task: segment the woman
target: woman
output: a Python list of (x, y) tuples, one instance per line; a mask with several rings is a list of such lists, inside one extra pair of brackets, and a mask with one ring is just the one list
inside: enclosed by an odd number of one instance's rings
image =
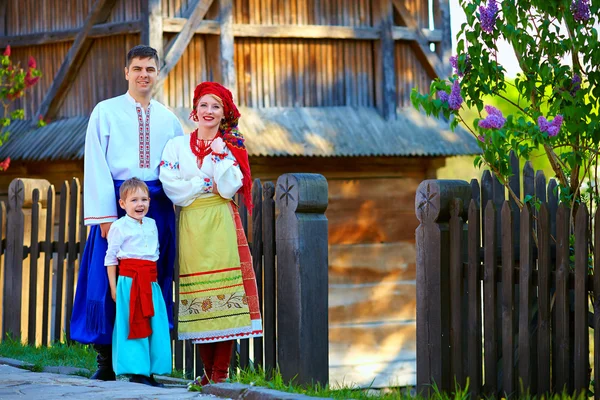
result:
[(262, 336), (262, 327), (258, 301), (256, 281), (253, 270), (251, 256), (236, 205), (230, 200), (240, 190), (246, 204), (251, 211), (251, 180), (248, 156), (242, 135), (237, 130), (240, 113), (235, 105), (230, 91), (218, 83), (206, 82), (196, 86), (190, 118), (197, 123), (197, 129), (189, 135), (171, 139), (164, 148), (160, 176), (164, 190), (173, 203), (182, 207), (179, 222), (179, 301), (178, 334), (180, 340), (189, 339), (198, 345), (205, 371), (200, 383), (205, 386), (211, 380), (215, 382), (225, 381), (233, 349), (234, 339)]

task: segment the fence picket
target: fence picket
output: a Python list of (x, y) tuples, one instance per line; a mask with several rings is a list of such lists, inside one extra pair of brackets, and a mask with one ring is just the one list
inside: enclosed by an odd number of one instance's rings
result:
[(589, 339), (587, 316), (588, 318), (588, 293), (587, 289), (588, 263), (589, 256), (588, 254), (589, 232), (588, 226), (589, 214), (585, 204), (580, 204), (576, 217), (575, 228), (575, 260), (574, 301), (575, 305), (574, 318), (574, 347), (573, 351), (574, 361), (574, 389), (578, 394), (582, 392), (586, 395), (589, 384), (588, 380), (589, 358)]
[(555, 179), (550, 179), (548, 185), (547, 190), (547, 194), (548, 210), (550, 218), (550, 233), (553, 238), (556, 238), (556, 219), (558, 208), (558, 186)]
[[(511, 169), (512, 175), (509, 179), (509, 186), (517, 198), (521, 199), (521, 172), (519, 159), (513, 151), (511, 151), (510, 158)], [(509, 201), (512, 212), (514, 240), (514, 244), (518, 250), (520, 235), (520, 209), (515, 200), (512, 196), (509, 196)]]
[(522, 383), (522, 395), (530, 391), (535, 394), (535, 377), (533, 363), (532, 350), (531, 329), (530, 324), (532, 320), (533, 288), (533, 279), (532, 274), (533, 268), (532, 223), (532, 213), (529, 205), (525, 205), (521, 213), (520, 267), (519, 272), (520, 299), (519, 304), (519, 335), (518, 339), (519, 351), (519, 378)]
[(67, 250), (66, 245), (68, 202), (70, 192), (68, 182), (64, 181), (61, 190), (60, 196), (59, 221), (57, 265), (55, 277), (56, 280), (54, 298), (55, 307), (54, 320), (54, 331), (53, 340), (57, 341), (61, 340), (62, 326), (64, 316), (63, 311), (63, 293), (65, 273), (65, 266), (64, 262), (66, 257)]
[(551, 341), (550, 343), (551, 321), (550, 307), (551, 273), (550, 223), (547, 203), (543, 203), (540, 208), (537, 224), (538, 228), (537, 234), (538, 240), (538, 293), (539, 297), (538, 332), (538, 357), (537, 361), (538, 375), (538, 394), (545, 394), (549, 393), (551, 388), (550, 371), (551, 361), (550, 357), (551, 353)]
[(471, 201), (469, 208), (468, 241), (468, 269), (467, 273), (468, 309), (467, 338), (468, 344), (468, 365), (467, 369), (470, 380), (470, 389), (473, 396), (478, 396), (481, 388), (481, 376), (482, 372), (481, 353), (481, 300), (480, 277), (480, 257), (479, 253), (480, 233), (479, 212), (474, 201)]
[[(481, 189), (479, 183), (477, 179), (472, 179), (470, 183), (471, 187), (471, 194), (472, 198), (476, 203), (477, 207), (479, 208), (481, 204)], [(464, 208), (467, 205), (463, 205)]]
[(515, 252), (514, 241), (513, 216), (515, 215), (509, 202), (505, 202), (502, 209), (502, 217), (501, 221), (502, 227), (502, 290), (503, 294), (502, 299), (502, 334), (503, 338), (502, 345), (502, 366), (503, 378), (502, 391), (507, 396), (512, 396), (515, 392), (514, 357), (514, 341), (515, 327), (514, 323), (515, 319), (514, 306), (514, 250)]
[(80, 206), (80, 186), (78, 178), (73, 178), (71, 182), (69, 197), (68, 237), (67, 256), (65, 302), (66, 313), (65, 328), (66, 337), (70, 342), (70, 317), (72, 313), (75, 284), (75, 276), (78, 265), (77, 246), (77, 234), (79, 222)]
[[(253, 204), (252, 225), (252, 253), (253, 265), (256, 278), (259, 304), (259, 309), (262, 309), (263, 301), (263, 256), (262, 252), (263, 246), (262, 217), (262, 187), (260, 179), (255, 179), (252, 189)], [(253, 359), (255, 367), (263, 366), (263, 337), (253, 338)]]
[(571, 394), (573, 389), (572, 382), (572, 371), (569, 367), (571, 357), (570, 338), (570, 314), (568, 281), (569, 277), (570, 248), (569, 237), (569, 227), (570, 209), (563, 204), (560, 204), (558, 209), (557, 218), (556, 235), (557, 247), (556, 251), (557, 259), (556, 263), (557, 267), (556, 280), (556, 299), (555, 303), (556, 313), (556, 358), (557, 364), (555, 369), (556, 385), (553, 392), (560, 392), (564, 390)]
[(496, 321), (497, 293), (496, 270), (496, 252), (498, 244), (496, 238), (496, 208), (494, 203), (488, 202), (485, 208), (484, 216), (486, 223), (487, 229), (484, 233), (486, 245), (484, 250), (484, 272), (483, 276), (484, 304), (484, 351), (485, 389), (486, 393), (496, 396), (497, 390), (497, 338)]
[(51, 301), (50, 297), (51, 289), (52, 262), (53, 256), (54, 222), (54, 215), (55, 193), (54, 186), (50, 185), (47, 193), (46, 222), (45, 239), (43, 248), (44, 254), (44, 271), (42, 323), (42, 346), (47, 346), (49, 343), (50, 306)]
[(264, 275), (263, 284), (263, 307), (264, 353), (265, 371), (269, 376), (276, 367), (277, 363), (276, 357), (277, 353), (276, 344), (276, 311), (275, 307), (276, 301), (276, 282), (275, 259), (276, 250), (275, 245), (275, 203), (274, 199), (275, 189), (273, 182), (269, 182), (264, 183), (263, 188), (264, 192), (263, 196), (262, 213), (263, 223), (263, 252), (264, 256), (263, 271)]
[(7, 215), (7, 234), (5, 262), (4, 279), (3, 323), (2, 330), (3, 339), (9, 335), (15, 338), (19, 338), (21, 331), (21, 305), (24, 233), (24, 216), (22, 208), (24, 201), (24, 186), (23, 181), (19, 179), (14, 179), (9, 186), (9, 197)]
[[(483, 215), (483, 211), (485, 207), (489, 201), (493, 201), (493, 188), (494, 186), (493, 177), (490, 171), (486, 170), (482, 175), (481, 182), (481, 202), (479, 206), (482, 212), (481, 217), (482, 219)], [(486, 232), (485, 217), (481, 222), (481, 228), (482, 232)], [(483, 242), (482, 244), (485, 248), (485, 237), (483, 237)]]
[(39, 231), (40, 199), (40, 193), (39, 189), (35, 188), (32, 193), (31, 218), (30, 248), (29, 295), (28, 324), (28, 334), (27, 336), (29, 345), (36, 345), (37, 316), (38, 296), (37, 289), (38, 279), (39, 239), (38, 241)]
[(184, 346), (184, 371), (186, 379), (194, 379), (194, 369), (195, 365), (194, 360), (194, 350), (195, 348), (191, 340), (183, 340)]
[(463, 359), (464, 353), (462, 343), (464, 339), (463, 328), (463, 317), (462, 313), (463, 309), (462, 303), (463, 285), (462, 239), (464, 223), (461, 217), (463, 205), (461, 199), (454, 199), (453, 204), (450, 210), (451, 216), (449, 222), (449, 231), (450, 239), (449, 248), (450, 288), (451, 322), (450, 336), (451, 346), (452, 374), (455, 383), (460, 387), (465, 387), (466, 381), (463, 373), (464, 369)]

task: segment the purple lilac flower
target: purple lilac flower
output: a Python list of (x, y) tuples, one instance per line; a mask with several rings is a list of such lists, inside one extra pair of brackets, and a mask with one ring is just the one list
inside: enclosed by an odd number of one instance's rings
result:
[(463, 100), (461, 96), (461, 91), (460, 86), (458, 80), (455, 80), (452, 86), (451, 92), (448, 100), (449, 108), (453, 110), (457, 110), (461, 107)]
[(439, 90), (437, 93), (438, 98), (443, 102), (447, 103), (449, 100), (449, 95), (447, 92)]
[(572, 86), (570, 92), (570, 93), (573, 97), (577, 91), (581, 88), (581, 82), (582, 82), (581, 78), (579, 74), (574, 74), (574, 75), (571, 82)]
[(481, 135), (479, 135), (478, 138), (479, 141), (485, 143), (485, 137)]
[[(458, 61), (458, 55), (456, 56), (452, 56), (448, 59), (453, 69), (454, 73), (461, 77), (464, 75), (464, 71), (459, 70)], [(468, 69), (469, 61), (469, 57), (468, 53), (465, 57), (465, 69)]]
[(453, 69), (457, 72), (458, 72), (458, 56), (451, 56), (449, 59), (449, 61)]
[(496, 0), (488, 0), (487, 7), (481, 6), (479, 7), (480, 17), (480, 21), (482, 30), (488, 33), (492, 33), (494, 29), (496, 21), (496, 17), (498, 12), (498, 8)]
[(577, 22), (587, 22), (590, 17), (590, 5), (589, 0), (573, 0), (570, 7), (570, 10), (573, 15), (574, 20)]
[(551, 121), (548, 121), (545, 117), (541, 116), (537, 120), (539, 128), (541, 132), (547, 132), (550, 137), (556, 136), (559, 132), (563, 121), (563, 116), (559, 114)]
[(503, 128), (503, 127), (506, 122), (506, 118), (504, 118), (502, 112), (493, 106), (488, 105), (484, 109), (488, 112), (488, 116), (484, 119), (478, 122), (479, 127), (487, 129), (499, 129)]

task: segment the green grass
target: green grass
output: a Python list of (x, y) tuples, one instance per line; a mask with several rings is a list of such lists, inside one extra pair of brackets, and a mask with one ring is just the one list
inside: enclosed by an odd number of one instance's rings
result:
[(89, 377), (96, 369), (96, 353), (91, 346), (78, 344), (55, 343), (48, 347), (38, 347), (22, 344), (19, 340), (8, 338), (0, 342), (0, 356), (20, 360), (33, 364), (32, 371), (36, 372), (41, 371), (43, 367), (50, 366), (69, 366), (79, 368), (84, 368), (92, 372), (89, 374), (78, 373), (81, 375)]
[[(355, 385), (331, 386), (327, 385), (303, 386), (283, 379), (279, 371), (275, 371), (269, 379), (261, 368), (257, 370), (250, 368), (239, 372), (231, 377), (230, 381), (291, 393), (303, 394), (308, 396), (339, 399), (379, 399), (383, 400), (400, 399), (412, 399), (416, 400), (425, 399), (425, 397), (414, 395), (409, 388), (402, 387), (386, 388), (381, 390), (369, 388), (361, 388)], [(96, 368), (96, 353), (91, 346), (78, 344), (55, 343), (49, 347), (39, 347), (24, 345), (18, 340), (8, 338), (0, 342), (0, 356), (19, 360), (34, 364), (30, 369), (35, 372), (41, 371), (44, 366), (68, 366), (86, 369), (93, 372)], [(433, 385), (431, 399), (442, 400), (469, 400), (468, 387), (453, 393), (442, 393)], [(548, 398), (554, 400), (584, 399), (584, 396), (571, 396), (564, 393), (554, 395)], [(175, 370), (169, 375), (180, 378), (184, 376), (182, 371)], [(522, 396), (518, 398), (532, 400), (536, 398), (532, 396)], [(199, 391), (201, 387), (193, 387), (189, 389)], [(87, 377), (92, 373), (88, 374), (76, 374)]]
[[(409, 399), (413, 400), (423, 398), (412, 394), (410, 388), (402, 387), (386, 388), (381, 390), (369, 388), (362, 388), (355, 385), (331, 386), (327, 385), (323, 386), (318, 384), (313, 386), (296, 384), (294, 380), (286, 382), (278, 371), (274, 372), (272, 377), (268, 378), (261, 368), (257, 370), (250, 368), (239, 372), (230, 378), (230, 382), (234, 382), (286, 392), (300, 394), (315, 397), (338, 399), (379, 399), (383, 400), (402, 399)], [(463, 390), (451, 395), (439, 393), (436, 389), (436, 393), (432, 398), (443, 400), (459, 400), (468, 398), (467, 390)], [(192, 386), (189, 390), (196, 391), (200, 391), (202, 387), (196, 386)]]

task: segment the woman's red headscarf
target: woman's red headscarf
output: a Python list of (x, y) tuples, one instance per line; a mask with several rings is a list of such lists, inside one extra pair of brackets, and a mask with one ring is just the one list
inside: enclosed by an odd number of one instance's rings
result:
[(234, 102), (232, 94), (229, 90), (220, 84), (215, 82), (203, 82), (197, 86), (194, 92), (193, 107), (190, 117), (197, 117), (196, 110), (200, 99), (204, 96), (209, 94), (218, 97), (223, 102), (224, 120), (219, 127), (219, 134), (239, 164), (243, 177), (243, 185), (240, 190), (243, 195), (244, 202), (250, 212), (252, 211), (252, 196), (251, 192), (252, 182), (251, 173), (249, 163), (248, 154), (244, 144), (244, 138), (237, 128), (239, 119), (241, 115)]

